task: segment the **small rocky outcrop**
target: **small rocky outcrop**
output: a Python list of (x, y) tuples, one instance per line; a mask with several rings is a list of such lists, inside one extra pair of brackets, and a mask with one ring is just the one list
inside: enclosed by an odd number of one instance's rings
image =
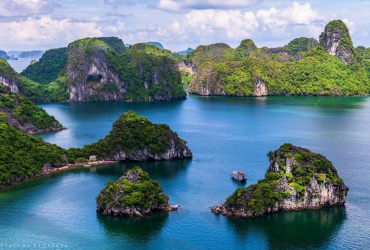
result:
[(261, 78), (256, 77), (254, 88), (254, 96), (260, 97), (261, 96), (267, 96), (268, 94), (268, 90), (265, 82), (260, 79)]
[(338, 176), (337, 171), (330, 161), (320, 154), (313, 153), (306, 149), (294, 146), (290, 144), (284, 144), (278, 150), (269, 152), (270, 165), (265, 176), (265, 178), (246, 188), (239, 188), (228, 198), (225, 203), (212, 208), (213, 213), (222, 215), (249, 218), (261, 216), (280, 211), (285, 211), (311, 209), (318, 209), (329, 206), (343, 205), (346, 201), (348, 188), (344, 183), (342, 179)]
[(129, 216), (140, 217), (160, 211), (175, 211), (178, 209), (178, 205), (172, 206), (170, 205), (168, 195), (163, 192), (158, 182), (149, 179), (149, 174), (138, 167), (132, 169), (127, 171), (118, 181), (108, 182), (105, 187), (96, 198), (97, 206), (97, 211), (106, 215), (121, 216)]
[(187, 146), (187, 142), (181, 139), (176, 133), (172, 131), (168, 125), (162, 124), (154, 124), (144, 117), (140, 116), (137, 113), (130, 111), (123, 114), (114, 122), (113, 127), (109, 134), (104, 138), (95, 143), (84, 147), (84, 151), (89, 152), (85, 157), (89, 155), (98, 155), (99, 159), (110, 161), (117, 161), (121, 162), (130, 161), (137, 161), (166, 160), (177, 159), (192, 158), (192, 153)]
[(30, 63), (30, 65), (32, 65), (39, 62), (38, 61), (37, 59), (32, 59)]
[(328, 53), (335, 56), (347, 64), (352, 63), (355, 59), (355, 52), (348, 28), (343, 21), (339, 20), (335, 20), (328, 23), (325, 28), (324, 32), (321, 33), (320, 38), (320, 45), (325, 48)]

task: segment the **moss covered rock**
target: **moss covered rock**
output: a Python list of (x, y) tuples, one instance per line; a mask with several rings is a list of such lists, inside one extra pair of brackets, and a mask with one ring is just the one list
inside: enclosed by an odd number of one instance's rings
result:
[(278, 150), (269, 152), (270, 165), (265, 175), (265, 178), (246, 188), (239, 188), (228, 198), (224, 204), (212, 208), (213, 213), (248, 218), (261, 216), (280, 211), (300, 210), (309, 209), (319, 209), (328, 206), (332, 206), (343, 205), (346, 201), (348, 188), (338, 174), (336, 169), (331, 162), (321, 155), (313, 153), (306, 149), (294, 146), (290, 144), (284, 144)]
[(146, 215), (159, 211), (170, 211), (177, 210), (177, 206), (171, 206), (169, 203), (169, 198), (162, 190), (158, 182), (150, 179), (148, 173), (143, 171), (140, 167), (136, 167), (129, 170), (117, 181), (108, 182), (105, 187), (96, 198), (97, 207), (97, 211), (107, 215), (120, 216), (136, 216), (140, 217)]

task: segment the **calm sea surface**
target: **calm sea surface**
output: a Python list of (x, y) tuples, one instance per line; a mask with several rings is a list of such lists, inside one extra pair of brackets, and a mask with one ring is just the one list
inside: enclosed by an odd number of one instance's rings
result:
[(7, 61), (10, 65), (16, 72), (20, 73), (26, 68), (29, 66), (32, 59), (26, 58), (20, 58), (17, 60), (9, 60)]
[[(354, 97), (348, 98), (308, 97), (229, 98), (188, 96), (188, 100), (156, 103), (59, 103), (38, 105), (57, 118), (68, 130), (55, 133), (38, 135), (45, 140), (66, 147), (80, 147), (104, 137), (110, 130), (113, 122), (124, 112), (132, 110), (156, 123), (166, 123), (187, 142), (194, 155), (193, 160), (121, 164), (85, 169), (76, 169), (39, 178), (0, 191), (0, 248), (13, 248), (106, 249), (370, 249), (370, 98)], [(286, 141), (322, 154), (334, 163), (340, 175), (350, 188), (346, 206), (315, 211), (284, 212), (257, 219), (245, 219), (229, 218), (212, 214), (209, 208), (223, 201), (237, 188), (243, 186), (229, 177), (232, 170), (242, 170), (247, 173), (249, 185), (262, 178), (269, 164), (266, 155), (270, 150), (276, 149)], [(178, 204), (182, 208), (177, 212), (163, 213), (140, 219), (107, 217), (96, 213), (95, 198), (106, 182), (117, 179), (128, 169), (136, 165), (140, 166), (159, 182), (170, 198), (172, 204)]]

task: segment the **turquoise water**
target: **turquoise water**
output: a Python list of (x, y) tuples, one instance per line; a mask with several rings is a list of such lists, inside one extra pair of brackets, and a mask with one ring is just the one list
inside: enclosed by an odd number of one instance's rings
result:
[[(88, 169), (77, 169), (32, 180), (0, 191), (0, 248), (5, 246), (29, 248), (116, 249), (358, 249), (368, 249), (370, 244), (370, 217), (367, 212), (370, 205), (370, 98), (364, 97), (339, 98), (325, 97), (289, 97), (243, 98), (201, 97), (190, 95), (187, 100), (155, 103), (57, 103), (39, 104), (69, 129), (56, 133), (38, 135), (47, 141), (65, 147), (80, 147), (104, 137), (120, 114), (132, 109), (156, 123), (167, 123), (187, 142), (194, 155), (192, 160), (160, 162), (119, 164)], [(269, 164), (266, 155), (268, 151), (276, 149), (285, 141), (321, 153), (334, 163), (340, 175), (350, 188), (346, 206), (315, 211), (285, 212), (249, 220), (216, 216), (208, 208), (223, 201), (237, 188), (244, 185), (230, 179), (230, 173), (234, 170), (242, 170), (247, 173), (249, 185), (262, 178)], [(106, 182), (118, 179), (124, 171), (138, 164), (158, 181), (169, 196), (172, 204), (178, 204), (182, 208), (177, 212), (156, 214), (150, 217), (141, 219), (108, 217), (95, 213), (95, 198)]]
[(10, 65), (16, 72), (20, 73), (26, 68), (29, 66), (32, 59), (26, 58), (20, 58), (17, 60), (9, 60), (7, 61)]

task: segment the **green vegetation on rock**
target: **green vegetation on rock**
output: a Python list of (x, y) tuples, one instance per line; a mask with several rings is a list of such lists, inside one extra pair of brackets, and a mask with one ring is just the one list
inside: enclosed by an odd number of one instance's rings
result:
[(305, 52), (313, 48), (318, 45), (318, 41), (316, 39), (312, 38), (301, 37), (299, 38), (294, 39), (285, 46), (285, 48), (289, 49), (292, 53), (293, 55), (297, 55), (299, 51), (300, 52)]
[(61, 124), (52, 116), (48, 115), (44, 110), (38, 107), (33, 103), (26, 98), (17, 93), (6, 91), (4, 85), (0, 83), (0, 111), (7, 114), (9, 123), (25, 132), (33, 133), (35, 132), (39, 132), (50, 129), (51, 130), (59, 130), (63, 128)]
[(369, 49), (362, 47), (354, 50), (348, 27), (340, 20), (334, 20), (327, 24), (324, 31), (320, 36), (320, 47), (315, 39), (302, 37), (293, 40), (283, 47), (273, 48), (257, 48), (251, 39), (246, 39), (234, 50), (226, 45), (220, 44), (205, 46), (200, 46), (186, 56), (185, 61), (188, 65), (192, 63), (198, 67), (198, 73), (191, 82), (188, 89), (190, 93), (205, 95), (250, 96), (283, 95), (330, 95), (335, 96), (370, 95), (370, 74)]
[(171, 208), (168, 202), (168, 197), (162, 190), (158, 182), (150, 179), (148, 173), (143, 171), (140, 167), (135, 167), (129, 170), (117, 181), (108, 182), (105, 187), (96, 198), (97, 206), (98, 211), (105, 214), (116, 215), (126, 215), (141, 216), (144, 214), (149, 214), (156, 210), (169, 211)]
[(189, 87), (190, 92), (198, 93), (197, 86), (214, 86), (209, 88), (211, 94), (218, 89), (226, 95), (243, 96), (253, 96), (256, 79), (261, 80), (267, 87), (269, 95), (365, 95), (369, 94), (370, 88), (370, 81), (364, 69), (360, 68), (355, 70), (344, 63), (337, 58), (328, 54), (322, 47), (318, 46), (302, 54), (302, 60), (291, 62), (287, 62), (281, 63), (270, 60), (265, 60), (257, 58), (248, 58), (241, 61), (215, 64), (209, 63), (200, 68), (198, 74)]
[[(344, 204), (348, 189), (344, 184), (343, 180), (339, 177), (337, 171), (330, 161), (320, 154), (313, 153), (306, 149), (297, 147), (290, 144), (283, 144), (278, 150), (269, 152), (267, 156), (271, 162), (270, 166), (265, 175), (265, 178), (258, 181), (258, 183), (251, 185), (246, 188), (239, 188), (226, 200), (224, 207), (230, 211), (242, 210), (245, 211), (243, 217), (252, 217), (261, 215), (280, 210), (290, 210), (319, 208), (323, 206), (332, 205), (339, 205)], [(321, 193), (330, 192), (327, 196), (321, 198)]]
[(66, 161), (63, 155), (65, 154), (65, 150), (53, 144), (44, 142), (42, 139), (33, 137), (24, 133), (17, 129), (10, 126), (7, 121), (7, 117), (5, 113), (0, 112), (0, 188), (10, 185), (15, 182), (29, 178), (42, 173), (42, 168), (45, 163), (53, 163), (54, 166), (59, 166)]
[(97, 39), (104, 42), (105, 43), (116, 51), (117, 53), (122, 54), (127, 53), (129, 50), (124, 44), (122, 40), (116, 37), (99, 37), (95, 39)]
[(229, 45), (222, 43), (215, 43), (217, 44), (207, 45), (201, 45), (197, 47), (197, 48), (186, 55), (185, 60), (188, 64), (194, 64), (198, 67), (202, 66), (205, 62), (212, 62), (217, 63), (234, 61), (235, 59), (234, 49), (229, 46)]
[(58, 77), (60, 73), (65, 67), (67, 63), (67, 55), (68, 51), (67, 48), (60, 48), (56, 49), (51, 49), (46, 51), (43, 55), (38, 62), (28, 66), (21, 74), (21, 75), (26, 77), (36, 82), (40, 83), (44, 85), (55, 81)]
[(66, 48), (47, 51), (37, 64), (30, 65), (21, 73), (34, 81), (30, 81), (26, 78), (19, 80), (20, 90), (24, 95), (35, 101), (62, 101), (66, 100), (77, 101), (144, 101), (161, 100), (182, 99), (186, 98), (186, 94), (182, 87), (180, 73), (175, 64), (181, 56), (170, 51), (143, 43), (130, 46), (130, 49), (124, 46), (123, 40), (113, 37), (104, 37), (102, 38), (87, 38), (78, 40), (72, 43)]
[(162, 124), (154, 124), (144, 117), (139, 115), (133, 111), (129, 111), (120, 116), (114, 123), (112, 129), (108, 135), (104, 138), (95, 143), (88, 145), (81, 149), (70, 149), (68, 153), (69, 158), (75, 159), (76, 158), (83, 157), (88, 158), (89, 155), (98, 155), (99, 159), (124, 161), (131, 160), (136, 161), (140, 161), (153, 159), (160, 160), (166, 159), (167, 152), (169, 159), (178, 158), (191, 157), (191, 153), (186, 144), (186, 142), (179, 138), (177, 134), (170, 129), (168, 125)]

